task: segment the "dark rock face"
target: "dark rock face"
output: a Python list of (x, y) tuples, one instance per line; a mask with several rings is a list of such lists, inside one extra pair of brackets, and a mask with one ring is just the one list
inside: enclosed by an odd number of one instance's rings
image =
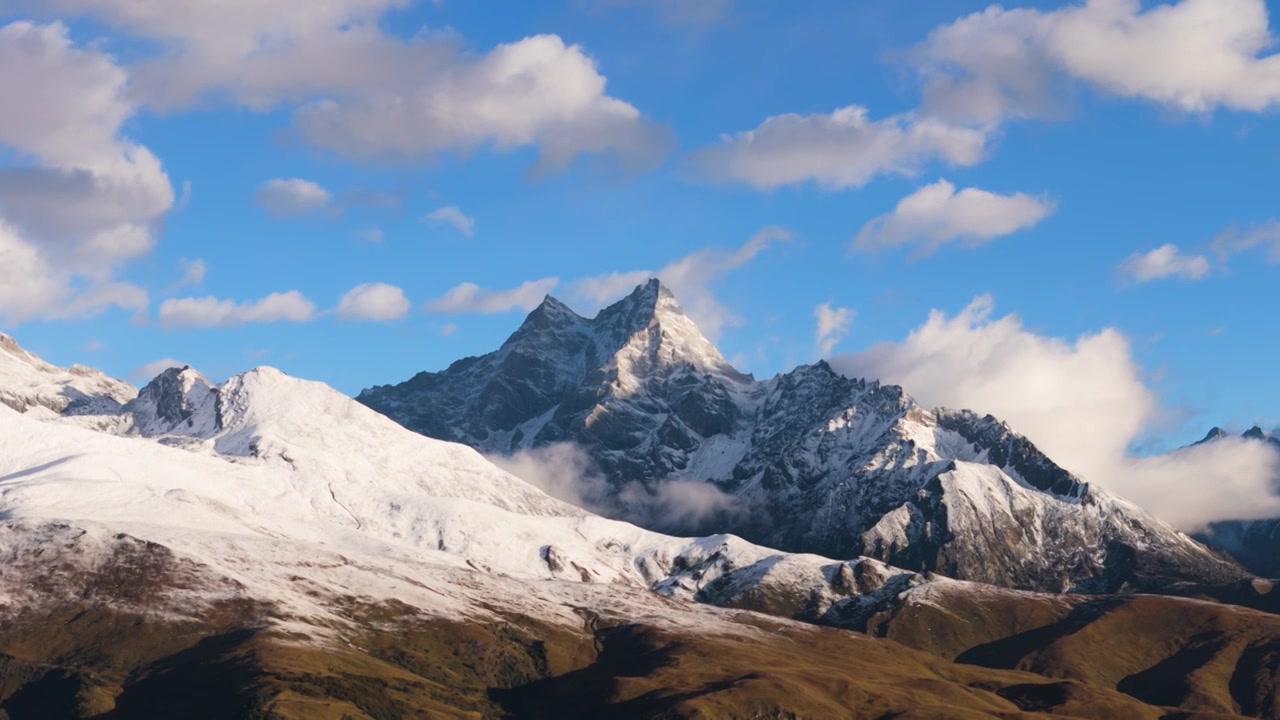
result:
[(1253, 573), (1265, 578), (1280, 578), (1280, 518), (1251, 521), (1229, 521), (1213, 523), (1204, 531), (1197, 534), (1196, 538), (1210, 546), (1228, 553)]
[(189, 367), (166, 369), (141, 390), (137, 397), (123, 407), (123, 413), (132, 420), (134, 430), (143, 436), (172, 435), (196, 435), (222, 427), (222, 409), (218, 392), (200, 375)]
[(974, 412), (967, 411), (940, 411), (938, 417), (940, 426), (958, 433), (977, 448), (987, 449), (989, 463), (1013, 472), (1032, 487), (1061, 497), (1080, 499), (1087, 493), (1087, 486), (1066, 471), (1054, 464), (1027, 439), (1014, 433), (1010, 427), (990, 415), (979, 418)]
[(549, 297), (496, 353), (460, 361), (441, 373), (421, 373), (404, 384), (367, 389), (357, 399), (416, 431), (499, 454), (569, 442), (580, 445), (614, 487), (658, 489), (666, 480), (700, 480), (730, 498), (732, 512), (688, 513), (694, 519), (675, 527), (620, 503), (614, 515), (664, 531), (693, 534), (730, 532), (770, 547), (840, 558), (867, 555), (913, 571), (929, 571), (1011, 587), (1044, 590), (1102, 590), (1178, 581), (1231, 582), (1244, 571), (1172, 529), (1080, 481), (999, 420), (967, 411), (926, 410), (898, 387), (842, 376), (823, 361), (760, 382), (733, 369), (701, 334), (665, 288), (653, 280), (590, 320)]

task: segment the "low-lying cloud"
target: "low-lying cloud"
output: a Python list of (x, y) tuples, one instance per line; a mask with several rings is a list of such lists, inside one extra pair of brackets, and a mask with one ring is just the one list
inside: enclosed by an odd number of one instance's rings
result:
[(636, 481), (615, 487), (600, 473), (584, 449), (573, 443), (559, 443), (545, 447), (520, 451), (511, 455), (491, 455), (488, 459), (508, 472), (537, 487), (553, 497), (600, 515), (667, 532), (696, 533), (702, 523), (713, 517), (733, 512), (733, 498), (711, 483), (695, 480), (673, 479), (662, 480), (650, 488)]
[(981, 296), (953, 318), (936, 310), (902, 341), (882, 343), (859, 353), (832, 358), (831, 365), (846, 375), (875, 378), (901, 385), (924, 405), (972, 409), (997, 416), (1028, 437), (1057, 462), (1084, 479), (1130, 500), (1184, 530), (1194, 530), (1214, 520), (1280, 517), (1280, 500), (1275, 483), (1280, 475), (1280, 453), (1265, 443), (1230, 439), (1149, 457), (1134, 456), (1129, 450), (1139, 438), (1168, 419), (1169, 413), (1146, 383), (1124, 334), (1112, 328), (1071, 340), (1040, 335), (1026, 329), (1016, 315), (994, 318), (991, 297)]

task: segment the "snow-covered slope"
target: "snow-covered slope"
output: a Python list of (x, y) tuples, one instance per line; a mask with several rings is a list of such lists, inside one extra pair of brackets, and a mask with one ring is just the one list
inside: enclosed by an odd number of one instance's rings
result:
[(0, 403), (18, 412), (32, 412), (43, 416), (60, 415), (83, 417), (116, 414), (121, 406), (136, 396), (137, 390), (127, 383), (111, 378), (96, 370), (78, 364), (68, 368), (61, 368), (46, 362), (20, 347), (11, 336), (0, 333)]
[[(672, 615), (663, 597), (794, 615), (827, 612), (838, 605), (847, 624), (865, 616), (923, 578), (868, 560), (841, 562), (815, 556), (790, 556), (728, 536), (693, 539), (671, 537), (595, 516), (560, 502), (495, 466), (470, 447), (421, 437), (320, 383), (299, 380), (267, 367), (244, 373), (215, 388), (190, 368), (167, 370), (124, 407), (116, 423), (97, 431), (0, 407), (0, 557), (9, 559), (0, 578), (0, 608), (30, 607), (78, 592), (75, 582), (96, 568), (153, 546), (173, 555), (163, 590), (166, 600), (153, 609), (169, 613), (240, 597), (270, 604), (275, 621), (325, 627), (340, 620), (344, 599), (403, 602), (428, 614), (457, 618), (482, 616), (495, 609), (580, 625), (575, 607), (653, 614), (660, 623), (700, 622), (701, 615)], [(54, 561), (65, 588), (30, 581)]]
[(656, 492), (665, 480), (709, 482), (732, 498), (731, 508), (691, 526), (675, 527), (627, 502), (616, 505), (616, 516), (675, 532), (732, 532), (768, 546), (835, 557), (870, 555), (916, 571), (938, 570), (959, 578), (1029, 589), (1102, 591), (1180, 581), (1225, 582), (1244, 572), (1148, 514), (1075, 478), (1002, 422), (965, 411), (931, 410), (919, 406), (899, 387), (843, 377), (822, 361), (761, 382), (740, 373), (726, 363), (656, 280), (589, 320), (549, 297), (496, 353), (459, 361), (441, 373), (422, 373), (404, 384), (368, 389), (357, 399), (423, 434), (467, 443), (487, 452), (508, 452), (569, 442), (582, 446), (616, 488), (642, 486)]

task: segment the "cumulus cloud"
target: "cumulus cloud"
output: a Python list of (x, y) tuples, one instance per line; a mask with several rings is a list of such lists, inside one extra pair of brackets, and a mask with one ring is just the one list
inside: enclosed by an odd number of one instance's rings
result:
[(147, 303), (143, 290), (114, 280), (120, 266), (150, 251), (154, 243), (153, 227), (174, 202), (174, 192), (159, 160), (149, 150), (121, 136), (121, 127), (137, 110), (125, 94), (130, 78), (111, 56), (97, 49), (76, 47), (62, 23), (13, 22), (0, 28), (0, 97), (23, 99), (9, 104), (0, 119), (0, 156), (12, 163), (0, 167), (0, 250), (4, 290), (0, 291), (0, 316), (11, 322), (97, 312), (115, 304), (134, 309)]
[(1147, 252), (1137, 252), (1129, 256), (1118, 264), (1117, 271), (1124, 277), (1132, 282), (1143, 283), (1155, 280), (1174, 277), (1191, 280), (1201, 279), (1209, 274), (1211, 267), (1208, 258), (1201, 255), (1185, 254), (1173, 244), (1166, 244)]
[(948, 124), (935, 119), (901, 115), (873, 121), (866, 107), (848, 106), (827, 114), (785, 114), (768, 118), (756, 129), (724, 136), (719, 144), (698, 150), (693, 157), (694, 168), (710, 179), (745, 183), (759, 189), (772, 189), (784, 185), (812, 182), (829, 189), (857, 188), (881, 174), (912, 175), (928, 162), (941, 161), (952, 166), (973, 166), (984, 158), (987, 136), (979, 129)]
[(1224, 260), (1234, 255), (1261, 248), (1265, 252), (1267, 261), (1271, 263), (1280, 263), (1280, 221), (1272, 220), (1245, 228), (1231, 226), (1216, 235), (1211, 242), (1211, 247)]
[(136, 382), (143, 383), (149, 382), (165, 371), (172, 368), (180, 368), (187, 367), (188, 364), (169, 358), (163, 358), (142, 365), (134, 369), (129, 373), (129, 377)]
[(143, 289), (128, 283), (86, 280), (69, 273), (46, 258), (40, 247), (23, 239), (15, 229), (0, 218), (0, 319), (15, 324), (35, 318), (56, 319), (95, 315), (114, 307), (137, 311), (144, 310), (148, 303), (148, 294)]
[(923, 78), (927, 108), (952, 119), (996, 121), (1006, 117), (1039, 116), (1059, 110), (1063, 82), (1074, 81), (1121, 97), (1138, 98), (1192, 113), (1222, 108), (1258, 112), (1280, 105), (1280, 56), (1269, 52), (1273, 45), (1265, 0), (1183, 0), (1173, 3), (1145, 4), (1137, 0), (1090, 0), (1049, 12), (993, 6), (936, 30), (909, 55)]
[(869, 250), (906, 245), (917, 246), (916, 255), (927, 255), (945, 243), (957, 241), (973, 246), (1034, 226), (1054, 211), (1054, 203), (1025, 194), (1001, 195), (975, 188), (967, 188), (957, 192), (955, 186), (944, 179), (923, 187), (900, 201), (893, 212), (877, 217), (862, 227), (852, 244), (855, 249)]
[(815, 350), (820, 357), (825, 357), (831, 353), (834, 348), (847, 334), (856, 313), (855, 309), (843, 307), (834, 307), (829, 303), (823, 303), (815, 308), (814, 313), (817, 327), (815, 333)]
[(735, 512), (732, 497), (708, 482), (676, 479), (664, 480), (651, 487), (635, 482), (617, 486), (611, 484), (598, 470), (585, 450), (573, 443), (559, 443), (545, 447), (519, 451), (510, 455), (491, 455), (487, 458), (513, 475), (535, 486), (553, 497), (601, 515), (668, 532), (695, 534), (704, 530), (700, 525), (710, 518)]
[(343, 319), (382, 322), (395, 320), (405, 317), (412, 306), (401, 288), (383, 283), (367, 283), (356, 286), (342, 296), (337, 309), (338, 316)]
[(314, 182), (298, 178), (284, 179), (277, 178), (268, 181), (255, 192), (255, 201), (272, 215), (278, 217), (285, 217), (306, 214), (320, 210), (328, 206), (332, 198), (331, 193)]
[(1271, 492), (1280, 473), (1280, 455), (1263, 444), (1207, 444), (1156, 457), (1133, 457), (1128, 450), (1143, 433), (1165, 421), (1167, 413), (1144, 379), (1125, 335), (1111, 328), (1070, 340), (1040, 335), (1025, 329), (1017, 316), (992, 317), (992, 298), (983, 295), (953, 318), (937, 310), (902, 341), (885, 343), (831, 361), (833, 367), (850, 376), (871, 377), (901, 385), (925, 405), (964, 408), (995, 415), (1032, 440), (1054, 460), (1086, 480), (1136, 502), (1159, 517), (1184, 529), (1194, 529), (1213, 520), (1280, 515), (1280, 499)]
[(669, 143), (669, 132), (647, 119), (632, 105), (607, 93), (606, 80), (584, 49), (551, 34), (526, 37), (479, 53), (468, 51), (453, 32), (421, 32), (404, 39), (383, 30), (386, 13), (407, 7), (412, 0), (274, 0), (200, 0), (161, 4), (146, 0), (14, 0), (33, 13), (88, 14), (135, 37), (153, 40), (162, 52), (136, 65), (134, 91), (149, 106), (164, 110), (187, 107), (205, 99), (225, 99), (258, 111), (291, 108), (295, 134), (315, 145), (347, 157), (413, 159), (448, 151), (465, 152), (484, 145), (504, 149), (533, 146), (539, 153), (536, 171), (555, 170), (582, 153), (608, 155), (636, 168), (659, 161)]
[(222, 327), (242, 325), (251, 323), (304, 322), (314, 319), (316, 306), (299, 291), (291, 290), (286, 292), (277, 292), (255, 301), (240, 302), (212, 297), (170, 299), (163, 301), (158, 310), (158, 322), (166, 327)]
[(454, 206), (445, 206), (437, 209), (426, 216), (428, 220), (449, 225), (462, 235), (469, 237), (473, 235), (475, 224), (474, 218), (466, 215), (458, 208)]
[(457, 314), (468, 313), (490, 314), (507, 312), (518, 309), (528, 311), (538, 306), (543, 300), (559, 283), (559, 279), (554, 276), (537, 280), (527, 281), (514, 288), (494, 290), (485, 289), (473, 283), (463, 283), (456, 286), (442, 296), (427, 303), (425, 308), (428, 312)]
[(795, 235), (785, 228), (770, 226), (760, 230), (738, 248), (706, 248), (673, 261), (656, 271), (642, 270), (612, 273), (579, 279), (569, 289), (573, 297), (597, 308), (619, 299), (650, 278), (657, 277), (672, 291), (686, 312), (708, 338), (716, 339), (724, 328), (739, 325), (742, 321), (717, 298), (714, 292), (715, 285), (733, 271), (747, 264), (774, 245), (791, 241)]

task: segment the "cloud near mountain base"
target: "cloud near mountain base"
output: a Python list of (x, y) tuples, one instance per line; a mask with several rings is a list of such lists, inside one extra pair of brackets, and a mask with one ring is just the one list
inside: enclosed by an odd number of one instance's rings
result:
[(662, 480), (651, 488), (635, 481), (616, 488), (598, 471), (587, 452), (577, 444), (565, 442), (534, 449), (522, 450), (510, 455), (490, 454), (488, 459), (508, 472), (537, 487), (553, 497), (603, 516), (629, 521), (652, 529), (675, 532), (696, 532), (699, 526), (710, 518), (734, 511), (733, 498), (714, 485), (703, 481), (672, 479)]
[(1214, 520), (1280, 517), (1280, 500), (1275, 483), (1280, 476), (1280, 453), (1265, 444), (1231, 439), (1147, 457), (1134, 456), (1130, 449), (1145, 433), (1165, 420), (1169, 412), (1149, 387), (1123, 333), (1110, 328), (1071, 340), (1040, 335), (1026, 329), (1016, 315), (994, 318), (992, 298), (981, 296), (952, 318), (936, 310), (902, 341), (881, 343), (856, 354), (833, 357), (830, 364), (843, 374), (899, 384), (925, 406), (964, 408), (996, 416), (1027, 437), (1056, 462), (1086, 480), (1134, 502), (1160, 518), (1184, 530), (1195, 530)]

